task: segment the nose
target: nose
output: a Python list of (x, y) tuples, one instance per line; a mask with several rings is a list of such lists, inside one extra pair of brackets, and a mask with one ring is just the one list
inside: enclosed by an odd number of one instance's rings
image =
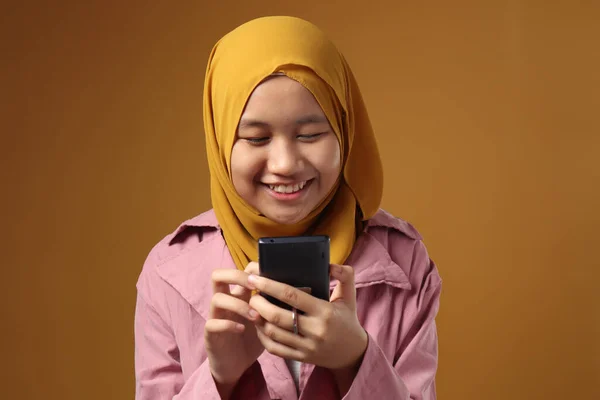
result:
[(293, 175), (302, 169), (303, 165), (303, 158), (297, 144), (290, 140), (281, 138), (280, 140), (274, 140), (269, 150), (269, 157), (267, 165), (269, 172), (276, 175), (287, 176)]

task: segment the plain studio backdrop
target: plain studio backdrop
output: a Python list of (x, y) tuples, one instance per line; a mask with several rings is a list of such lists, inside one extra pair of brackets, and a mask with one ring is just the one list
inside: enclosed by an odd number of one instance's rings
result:
[(214, 42), (234, 27), (257, 16), (285, 14), (307, 18), (326, 31), (345, 54), (359, 80), (378, 139), (386, 173), (383, 207), (418, 227), (444, 281), (439, 322), (440, 359), (437, 380), (439, 399), (600, 399), (600, 316), (598, 243), (600, 216), (600, 50), (599, 1), (442, 1), (434, 2), (382, 1), (256, 1), (122, 2), (100, 0), (80, 2), (14, 2), (3, 6), (0, 16), (1, 86), (2, 277), (0, 290), (2, 313), (2, 399), (133, 399), (133, 324), (136, 278), (151, 247), (182, 221), (211, 207), (202, 123), (202, 89), (207, 57)]

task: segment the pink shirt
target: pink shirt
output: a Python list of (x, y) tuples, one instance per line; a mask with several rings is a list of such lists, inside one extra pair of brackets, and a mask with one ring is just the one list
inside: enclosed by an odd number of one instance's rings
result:
[[(380, 210), (369, 222), (364, 232), (360, 235), (346, 264), (354, 267), (357, 292), (357, 311), (359, 320), (369, 335), (368, 346), (359, 370), (344, 400), (385, 399), (436, 399), (435, 380), (438, 356), (435, 316), (438, 312), (441, 280), (435, 265), (430, 259), (418, 232), (408, 223)], [(138, 293), (135, 317), (135, 354), (136, 400), (160, 399), (203, 400), (220, 399), (210, 372), (203, 340), (203, 332), (212, 294), (210, 275), (214, 268), (235, 268), (213, 211), (209, 211), (186, 222), (156, 245), (147, 258), (137, 284)], [(234, 398), (249, 400), (298, 399), (294, 381), (284, 360), (265, 351), (240, 379)], [(302, 364), (300, 376), (300, 399), (339, 399), (336, 384), (328, 370), (308, 364)]]

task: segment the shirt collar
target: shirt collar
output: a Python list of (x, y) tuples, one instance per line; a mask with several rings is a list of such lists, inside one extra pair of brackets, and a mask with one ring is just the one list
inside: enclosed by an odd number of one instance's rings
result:
[(176, 242), (180, 240), (182, 236), (186, 236), (186, 235), (190, 230), (206, 228), (218, 229), (220, 232), (220, 227), (214, 209), (206, 212), (188, 220), (182, 223), (171, 235), (168, 241), (169, 245), (171, 245)]
[[(389, 252), (380, 241), (376, 239), (381, 228), (395, 230), (415, 240), (422, 240), (421, 236), (412, 225), (405, 221), (395, 217), (383, 210), (379, 210), (367, 223), (363, 232), (359, 237), (346, 264), (353, 266), (355, 270), (355, 280), (356, 288), (381, 283), (404, 289), (410, 289), (410, 283), (403, 269), (391, 259)], [(192, 232), (201, 229), (216, 229), (220, 231), (220, 227), (213, 209), (183, 222), (169, 238), (170, 245), (181, 240)], [(334, 287), (337, 282), (333, 280), (330, 287)]]

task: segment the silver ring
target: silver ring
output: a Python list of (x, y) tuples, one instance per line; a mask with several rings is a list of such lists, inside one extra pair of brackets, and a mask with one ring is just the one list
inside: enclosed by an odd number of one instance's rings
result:
[(298, 334), (298, 319), (297, 310), (296, 308), (292, 308), (293, 329), (294, 334)]

